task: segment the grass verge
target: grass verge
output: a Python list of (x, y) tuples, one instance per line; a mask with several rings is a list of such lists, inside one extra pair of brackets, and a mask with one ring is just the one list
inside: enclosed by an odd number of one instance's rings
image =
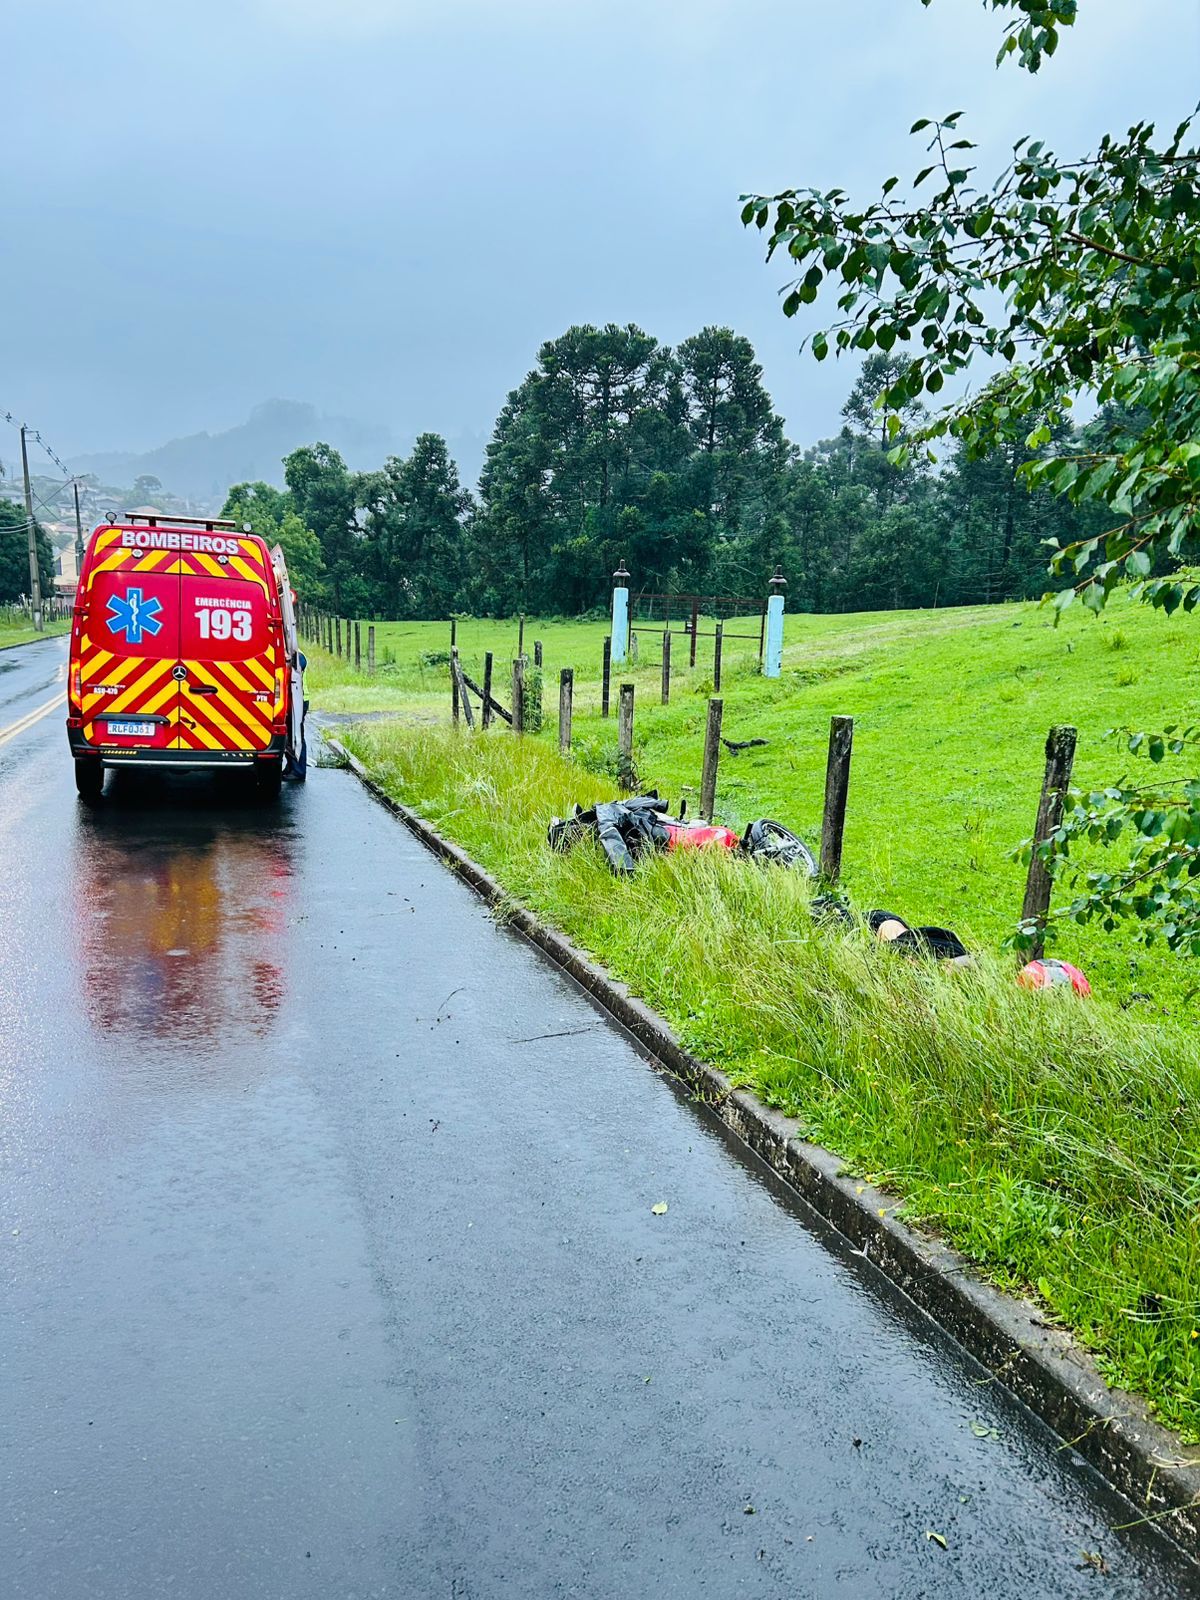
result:
[[(581, 771), (541, 742), (392, 724), (353, 726), (344, 738), (385, 789), (471, 852), (512, 894), (601, 960), (668, 1020), (687, 1047), (801, 1122), (807, 1136), (837, 1152), (852, 1169), (902, 1194), (904, 1215), (933, 1225), (1004, 1288), (1031, 1291), (1092, 1350), (1109, 1379), (1139, 1391), (1190, 1441), (1200, 1439), (1200, 1064), (1191, 1033), (1180, 1025), (1057, 992), (1032, 996), (1015, 987), (1011, 963), (988, 957), (971, 973), (913, 964), (876, 946), (863, 932), (833, 935), (813, 929), (807, 908), (809, 885), (794, 874), (760, 870), (722, 855), (647, 860), (632, 881), (615, 881), (591, 846), (557, 858), (544, 845), (545, 821), (580, 797)], [(614, 793), (599, 777), (587, 781), (589, 799)]]
[(65, 634), (70, 631), (70, 623), (66, 621), (47, 624), (40, 635), (30, 624), (13, 622), (0, 617), (0, 648), (32, 642), (40, 638)]

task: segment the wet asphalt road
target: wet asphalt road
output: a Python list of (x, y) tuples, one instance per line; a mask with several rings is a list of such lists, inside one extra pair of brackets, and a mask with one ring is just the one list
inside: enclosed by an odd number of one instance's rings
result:
[[(207, 781), (114, 783), (96, 812), (77, 804), (58, 709), (0, 745), (0, 1256), (0, 1592), (10, 1600), (286, 1600), (723, 1597), (910, 1597), (1177, 1596), (1197, 1592), (1188, 1571), (1151, 1532), (1114, 1533), (1130, 1509), (822, 1227), (806, 1225), (583, 997), (518, 938), (492, 925), (476, 900), (343, 773), (322, 769), (271, 812)], [(0, 734), (58, 692), (63, 644), (0, 653)]]

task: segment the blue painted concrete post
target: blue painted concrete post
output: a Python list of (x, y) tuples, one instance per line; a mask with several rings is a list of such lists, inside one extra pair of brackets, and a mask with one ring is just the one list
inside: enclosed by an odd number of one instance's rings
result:
[(624, 663), (627, 655), (629, 632), (629, 594), (628, 581), (630, 576), (622, 560), (614, 575), (614, 586), (612, 602), (611, 659), (614, 664)]
[(764, 676), (777, 679), (781, 674), (783, 641), (784, 599), (783, 589), (787, 586), (781, 568), (777, 566), (774, 575), (770, 581), (770, 593), (767, 608), (765, 654), (763, 669)]

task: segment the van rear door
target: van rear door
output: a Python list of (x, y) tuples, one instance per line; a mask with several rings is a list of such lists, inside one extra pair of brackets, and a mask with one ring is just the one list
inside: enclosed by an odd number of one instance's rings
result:
[(80, 689), (85, 737), (89, 744), (118, 749), (161, 749), (170, 747), (175, 739), (179, 684), (172, 675), (180, 651), (180, 578), (173, 572), (131, 570), (138, 553), (120, 551), (92, 575), (87, 592), (88, 620), (80, 648)]
[[(180, 662), (186, 674), (181, 685), (178, 734), (175, 749), (253, 751), (269, 748), (278, 689), (278, 623), (273, 619), (265, 583), (254, 577), (206, 576), (183, 573), (180, 578)], [(253, 575), (255, 569), (243, 563), (244, 570)]]

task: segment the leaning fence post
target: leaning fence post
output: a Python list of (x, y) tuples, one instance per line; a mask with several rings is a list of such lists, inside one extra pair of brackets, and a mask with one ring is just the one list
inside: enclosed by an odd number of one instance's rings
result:
[(1045, 747), (1045, 770), (1034, 835), (1034, 848), (1030, 859), (1021, 916), (1022, 922), (1033, 922), (1035, 927), (1028, 955), (1030, 959), (1039, 959), (1044, 952), (1046, 918), (1049, 910), (1053, 879), (1035, 846), (1045, 842), (1054, 834), (1062, 820), (1065, 793), (1070, 783), (1078, 731), (1072, 725), (1056, 725), (1049, 730)]
[(601, 716), (608, 719), (610, 712), (611, 647), (612, 641), (610, 636), (606, 636), (603, 646)]
[(492, 718), (492, 688), (493, 656), (492, 652), (486, 652), (484, 659), (482, 726), (486, 729), (490, 726)]
[(368, 674), (374, 675), (376, 668), (375, 628), (373, 624), (368, 624)]
[(457, 646), (451, 651), (451, 660), (452, 670), (458, 692), (458, 697), (468, 728), (474, 730), (474, 720), (473, 713), (463, 676)]
[(524, 727), (524, 656), (519, 656), (512, 662), (512, 725), (514, 733), (523, 735)]
[(671, 654), (671, 636), (670, 631), (666, 630), (663, 635), (662, 646), (662, 669), (661, 702), (664, 706), (669, 704), (670, 694)]
[(820, 868), (823, 876), (832, 883), (840, 874), (853, 738), (853, 717), (833, 716), (830, 725), (820, 857)]
[(572, 725), (573, 669), (565, 666), (560, 672), (559, 733), (559, 749), (561, 754), (569, 753), (571, 745)]
[(723, 707), (722, 698), (709, 698), (702, 773), (700, 803), (700, 817), (711, 822), (715, 806), (715, 798)]
[(621, 789), (629, 790), (634, 787), (633, 758), (633, 735), (635, 686), (631, 683), (622, 683), (619, 690), (618, 731), (618, 782)]
[(714, 691), (719, 694), (721, 687), (722, 651), (723, 641), (723, 621), (717, 621), (715, 625), (714, 652)]

